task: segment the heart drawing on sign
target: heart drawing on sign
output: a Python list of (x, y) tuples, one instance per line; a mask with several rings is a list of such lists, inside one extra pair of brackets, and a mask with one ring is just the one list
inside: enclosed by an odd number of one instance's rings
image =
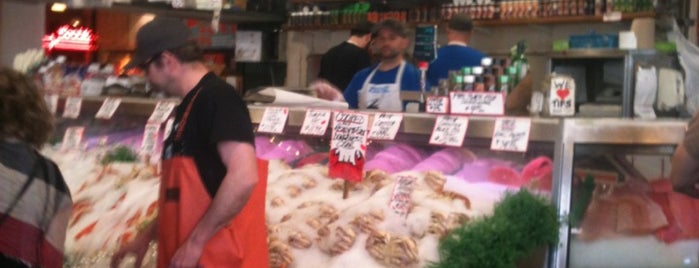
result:
[(568, 96), (570, 92), (569, 89), (565, 88), (561, 89), (558, 89), (556, 92), (556, 93), (560, 99), (564, 99)]

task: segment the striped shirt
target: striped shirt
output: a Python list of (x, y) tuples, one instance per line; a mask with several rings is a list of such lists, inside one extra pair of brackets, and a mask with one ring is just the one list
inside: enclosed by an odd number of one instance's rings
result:
[[(72, 207), (72, 202), (68, 188), (56, 164), (37, 153), (25, 143), (0, 140), (0, 221), (0, 254), (30, 266), (51, 267), (63, 267), (63, 252), (66, 230)], [(22, 195), (18, 196), (25, 185), (29, 186)], [(27, 184), (31, 175), (33, 180)]]

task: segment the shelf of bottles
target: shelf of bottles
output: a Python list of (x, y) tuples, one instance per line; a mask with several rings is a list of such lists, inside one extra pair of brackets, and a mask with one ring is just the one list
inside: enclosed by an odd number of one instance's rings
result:
[(295, 11), (291, 11), (286, 27), (289, 30), (342, 29), (349, 29), (354, 23), (365, 20), (375, 22), (385, 19), (391, 18), (413, 24), (438, 24), (449, 20), (453, 14), (462, 13), (468, 13), (474, 21), (475, 26), (491, 26), (527, 24), (602, 22), (604, 14), (619, 12), (623, 14), (621, 20), (626, 20), (641, 17), (653, 17), (655, 8), (653, 0), (456, 0), (452, 3), (437, 5), (424, 4), (404, 9), (389, 9), (385, 6), (373, 6), (368, 2), (360, 2), (349, 4), (343, 4), (337, 1), (320, 0), (316, 1), (296, 2)]

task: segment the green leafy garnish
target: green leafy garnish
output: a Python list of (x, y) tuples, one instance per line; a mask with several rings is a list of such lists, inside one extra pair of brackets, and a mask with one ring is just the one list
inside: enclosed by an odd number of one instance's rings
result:
[(523, 189), (516, 193), (508, 193), (504, 199), (497, 205), (492, 216), (477, 219), (456, 229), (441, 241), (439, 247), (440, 261), (429, 266), (435, 268), (480, 268), (484, 267), (495, 268), (506, 268), (515, 267), (516, 262), (532, 253), (535, 249), (547, 245), (555, 244), (558, 240), (558, 232), (560, 224), (555, 208), (543, 198), (530, 193), (527, 189)]
[(101, 164), (105, 165), (114, 162), (136, 162), (138, 158), (138, 155), (128, 147), (124, 146), (119, 146), (107, 152), (105, 156), (101, 159)]

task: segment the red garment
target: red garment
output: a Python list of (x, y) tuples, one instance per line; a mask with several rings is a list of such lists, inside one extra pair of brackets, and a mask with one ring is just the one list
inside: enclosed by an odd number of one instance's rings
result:
[[(184, 243), (208, 208), (212, 201), (202, 184), (194, 160), (188, 157), (176, 156), (170, 159), (162, 161), (163, 173), (160, 189), (158, 233), (158, 267), (167, 267), (177, 249)], [(264, 211), (267, 170), (267, 162), (258, 160), (258, 170), (259, 180), (248, 202), (238, 215), (232, 220), (230, 224), (222, 229), (208, 241), (200, 259), (199, 264), (206, 268), (217, 267), (227, 268), (242, 267), (269, 267)]]

